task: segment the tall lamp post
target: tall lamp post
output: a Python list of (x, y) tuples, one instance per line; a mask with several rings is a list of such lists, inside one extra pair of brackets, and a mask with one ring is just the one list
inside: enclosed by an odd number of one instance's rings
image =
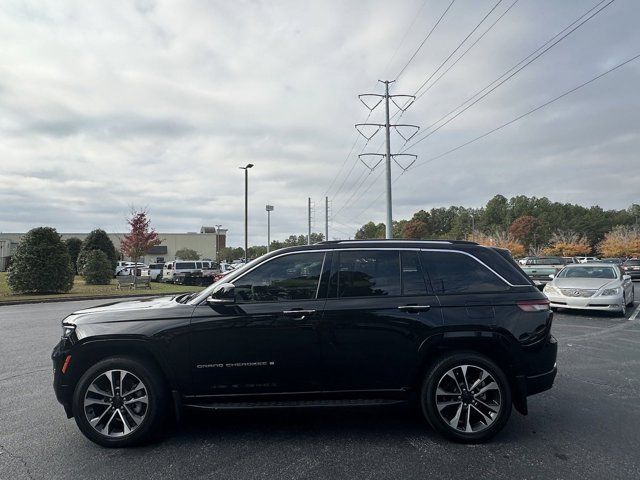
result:
[(270, 251), (270, 212), (274, 210), (274, 206), (270, 205), (266, 205), (267, 217), (268, 217), (267, 234), (268, 232), (267, 239), (267, 253), (271, 252)]
[(216, 263), (220, 262), (219, 256), (220, 244), (219, 240), (220, 230), (222, 224), (217, 224), (215, 225), (216, 229)]
[(248, 170), (254, 166), (254, 165), (250, 163), (245, 166), (239, 168), (244, 170), (245, 176), (245, 202), (244, 223), (245, 237), (244, 260), (246, 264), (248, 260)]

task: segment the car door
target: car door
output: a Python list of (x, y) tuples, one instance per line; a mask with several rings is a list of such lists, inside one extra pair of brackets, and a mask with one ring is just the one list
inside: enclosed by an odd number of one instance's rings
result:
[(326, 296), (318, 293), (321, 277), (326, 276), (328, 282), (330, 256), (324, 251), (302, 251), (269, 258), (233, 281), (233, 303), (225, 304), (202, 303), (194, 311), (191, 326), (191, 364), (195, 391), (201, 394), (288, 392), (312, 391), (320, 389), (320, 340), (318, 326)]
[(419, 363), (419, 349), (422, 342), (434, 328), (441, 326), (442, 319), (437, 298), (428, 290), (417, 251), (389, 249), (369, 250), (344, 250), (335, 252), (328, 296), (322, 323), (325, 341), (323, 345), (323, 360), (325, 368), (325, 390), (372, 390), (403, 389), (410, 385), (416, 374)]

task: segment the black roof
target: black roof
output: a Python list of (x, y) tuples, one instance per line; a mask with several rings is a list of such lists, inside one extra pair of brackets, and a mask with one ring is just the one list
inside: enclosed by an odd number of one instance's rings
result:
[(361, 248), (365, 247), (398, 248), (396, 247), (429, 249), (430, 248), (439, 249), (459, 248), (466, 249), (488, 248), (479, 245), (474, 242), (458, 240), (413, 240), (391, 239), (376, 239), (372, 240), (338, 240), (324, 241), (309, 245), (294, 246), (272, 251), (269, 255), (288, 251), (293, 251), (322, 248), (327, 249)]

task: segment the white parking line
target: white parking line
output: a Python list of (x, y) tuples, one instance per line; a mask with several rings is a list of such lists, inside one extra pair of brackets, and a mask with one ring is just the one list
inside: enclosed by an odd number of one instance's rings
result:
[(633, 313), (629, 319), (629, 321), (634, 321), (638, 316), (640, 312), (640, 303), (636, 308)]

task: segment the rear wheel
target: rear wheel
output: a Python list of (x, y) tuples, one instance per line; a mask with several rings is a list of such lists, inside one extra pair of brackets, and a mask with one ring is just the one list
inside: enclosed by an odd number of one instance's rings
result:
[(141, 443), (150, 439), (159, 431), (166, 416), (167, 398), (162, 377), (153, 366), (144, 361), (125, 357), (113, 357), (102, 361), (87, 370), (78, 383), (73, 395), (73, 412), (75, 420), (82, 433), (93, 442), (106, 447), (125, 447)]
[(511, 393), (508, 381), (500, 367), (487, 357), (473, 352), (461, 352), (445, 355), (428, 371), (422, 387), (421, 400), (423, 414), (434, 429), (450, 439), (465, 443), (478, 443), (488, 440), (502, 429), (510, 416), (512, 405)]

